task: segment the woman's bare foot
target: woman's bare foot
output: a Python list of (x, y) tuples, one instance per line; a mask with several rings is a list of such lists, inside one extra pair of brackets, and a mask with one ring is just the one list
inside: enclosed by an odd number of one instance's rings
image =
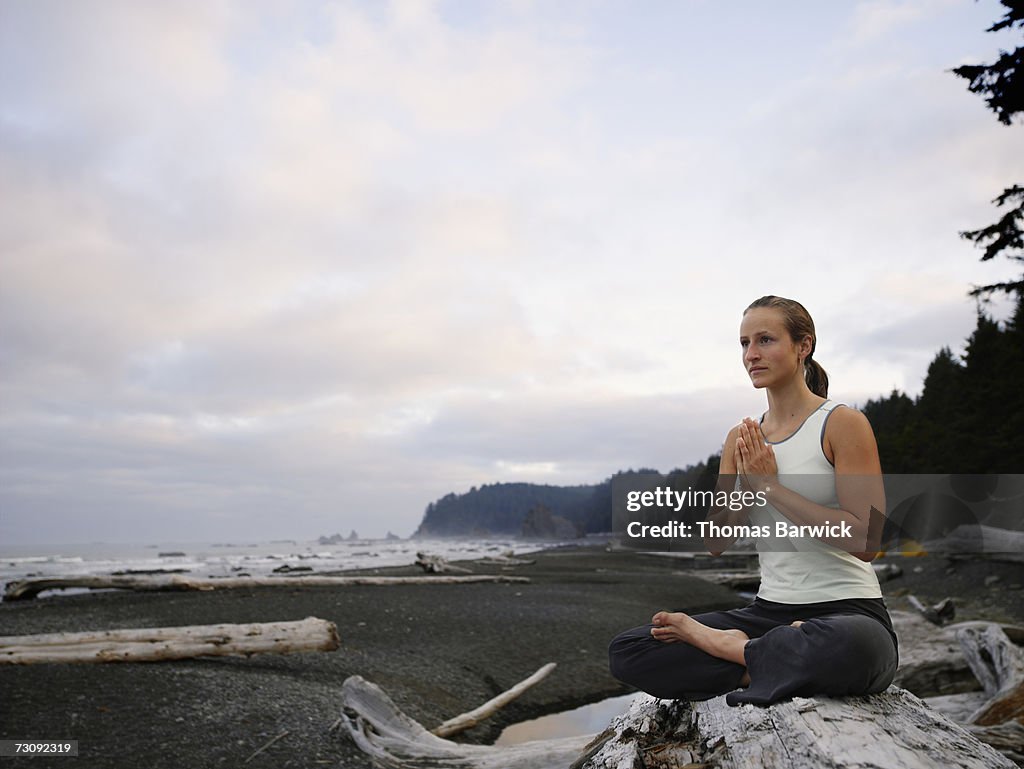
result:
[(684, 613), (680, 612), (669, 613), (664, 611), (656, 613), (652, 619), (653, 626), (651, 633), (654, 638), (666, 642), (686, 642), (716, 657), (740, 664), (745, 666), (744, 649), (749, 637), (739, 629), (715, 629), (701, 623)]

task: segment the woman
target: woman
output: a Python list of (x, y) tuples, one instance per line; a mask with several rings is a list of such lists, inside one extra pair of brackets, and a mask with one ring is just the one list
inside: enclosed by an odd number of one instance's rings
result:
[[(827, 400), (827, 373), (812, 357), (817, 340), (812, 319), (799, 302), (768, 295), (752, 303), (744, 313), (739, 333), (744, 365), (755, 388), (767, 391), (768, 409), (759, 422), (746, 418), (729, 432), (723, 448), (718, 489), (762, 491), (767, 504), (738, 513), (712, 509), (709, 519), (721, 524), (751, 523), (775, 529), (777, 521), (793, 525), (844, 524), (848, 536), (758, 541), (762, 585), (754, 602), (745, 608), (690, 616), (681, 612), (657, 612), (649, 625), (626, 631), (611, 641), (610, 670), (615, 677), (657, 697), (702, 700), (728, 692), (727, 702), (766, 705), (791, 696), (866, 694), (882, 691), (891, 683), (898, 663), (897, 641), (870, 561), (878, 545), (884, 497), (877, 447), (870, 425), (861, 413)], [(720, 539), (708, 545), (716, 556), (729, 545)]]

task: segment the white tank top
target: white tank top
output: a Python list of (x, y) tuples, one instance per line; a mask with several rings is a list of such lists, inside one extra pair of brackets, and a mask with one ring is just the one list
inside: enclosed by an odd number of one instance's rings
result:
[[(786, 540), (775, 539), (758, 542), (761, 582), (758, 597), (779, 603), (800, 604), (855, 598), (880, 598), (882, 594), (872, 565), (813, 537), (787, 540), (792, 550), (785, 552), (777, 552), (788, 545)], [(835, 485), (835, 469), (824, 455), (823, 442), (827, 420), (834, 409), (840, 405), (827, 400), (791, 435), (778, 443), (770, 443), (776, 456), (780, 483), (818, 504), (835, 509), (839, 508)], [(776, 521), (791, 522), (771, 505), (753, 508), (750, 515), (751, 523), (770, 526), (774, 533)]]

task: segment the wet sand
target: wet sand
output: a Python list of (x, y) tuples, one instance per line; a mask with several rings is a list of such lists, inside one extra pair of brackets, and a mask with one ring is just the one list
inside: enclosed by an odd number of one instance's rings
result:
[[(106, 592), (0, 604), (0, 635), (120, 628), (294, 620), (314, 615), (337, 623), (342, 644), (337, 652), (93, 665), (40, 665), (0, 668), (0, 739), (76, 739), (80, 758), (1, 759), (9, 766), (152, 767), (368, 767), (370, 762), (332, 726), (340, 715), (339, 692), (345, 677), (357, 674), (380, 685), (405, 712), (429, 728), (480, 704), (552, 661), (559, 665), (552, 675), (491, 719), (458, 739), (491, 743), (506, 725), (629, 692), (607, 673), (607, 642), (622, 629), (648, 621), (656, 609), (667, 608), (697, 612), (741, 606), (747, 602), (730, 590), (705, 582), (676, 559), (586, 547), (553, 550), (529, 556), (538, 563), (505, 572), (532, 578), (530, 584), (445, 585), (323, 588), (268, 588), (192, 593)], [(957, 564), (953, 574), (944, 558), (900, 559), (907, 576), (883, 584), (890, 608), (904, 608), (906, 590), (926, 601), (962, 595), (960, 618), (983, 617), (1024, 624), (1020, 564)], [(466, 562), (477, 573), (503, 573), (499, 567)], [(411, 567), (375, 570), (382, 574), (420, 573)], [(271, 747), (244, 763), (258, 748), (285, 732)], [(985, 587), (985, 576), (997, 574), (1001, 581)]]

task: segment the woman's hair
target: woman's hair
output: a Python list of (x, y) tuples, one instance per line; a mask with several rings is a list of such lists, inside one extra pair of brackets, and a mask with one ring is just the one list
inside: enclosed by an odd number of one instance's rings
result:
[(827, 397), (828, 387), (828, 377), (826, 372), (818, 362), (813, 360), (813, 355), (816, 344), (816, 334), (813, 321), (807, 310), (797, 301), (776, 296), (770, 295), (759, 298), (750, 304), (744, 314), (752, 308), (770, 308), (779, 310), (782, 314), (785, 327), (793, 342), (797, 343), (809, 335), (811, 339), (811, 351), (804, 361), (805, 381), (812, 392), (821, 397)]

